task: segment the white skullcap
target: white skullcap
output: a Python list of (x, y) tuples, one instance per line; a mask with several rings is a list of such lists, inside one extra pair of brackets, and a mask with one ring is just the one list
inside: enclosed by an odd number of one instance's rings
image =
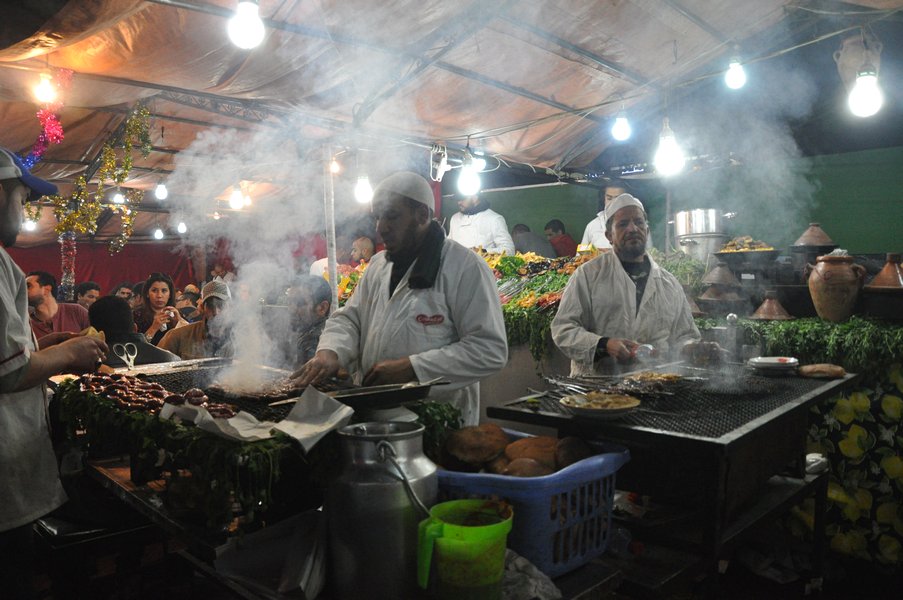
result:
[(623, 193), (614, 198), (610, 204), (605, 208), (606, 222), (606, 226), (620, 209), (631, 206), (635, 206), (641, 210), (645, 217), (646, 213), (643, 204), (635, 197), (628, 193)]
[(413, 172), (407, 171), (400, 171), (389, 176), (380, 182), (374, 191), (374, 202), (379, 201), (381, 195), (391, 192), (412, 199), (425, 205), (432, 210), (435, 205), (435, 198), (431, 187), (424, 177)]

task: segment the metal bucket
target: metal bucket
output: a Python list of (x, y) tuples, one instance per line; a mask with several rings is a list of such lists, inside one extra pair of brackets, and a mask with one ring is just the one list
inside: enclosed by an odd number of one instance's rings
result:
[(691, 210), (676, 212), (674, 221), (676, 238), (679, 239), (683, 236), (705, 234), (710, 234), (723, 233), (722, 222), (722, 213), (716, 209), (693, 209)]
[(678, 247), (686, 254), (704, 263), (708, 264), (712, 257), (712, 254), (719, 251), (726, 242), (728, 238), (727, 234), (715, 233), (707, 234), (685, 235), (677, 238)]
[(426, 507), (434, 505), (438, 494), (438, 478), (435, 465), (422, 453), (423, 426), (415, 423), (390, 422), (380, 423), (370, 422), (340, 428), (342, 472), (327, 488), (325, 508), (330, 542), (330, 579), (334, 598), (358, 598), (364, 595), (372, 600), (416, 597), (417, 591), (417, 530), (419, 521), (427, 515)]

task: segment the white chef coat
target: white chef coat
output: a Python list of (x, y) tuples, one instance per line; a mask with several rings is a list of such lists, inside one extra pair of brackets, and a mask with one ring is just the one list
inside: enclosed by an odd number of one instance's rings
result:
[(433, 388), (429, 399), (453, 403), (461, 409), (465, 426), (479, 423), (479, 380), (500, 370), (507, 362), (507, 340), (495, 279), (485, 262), (470, 250), (446, 238), (442, 250), (440, 267), (434, 287), (427, 289), (412, 289), (407, 286), (411, 269), (405, 274), (390, 297), (389, 292), (392, 263), (387, 260), (385, 252), (375, 254), (347, 304), (328, 319), (319, 341), (318, 350), (332, 350), (338, 355), (340, 363), (348, 368), (356, 364), (358, 381), (376, 362), (409, 356), (418, 381), (441, 377), (452, 384)]
[[(0, 393), (0, 531), (7, 531), (26, 524), (50, 512), (65, 502), (66, 496), (60, 483), (56, 460), (50, 438), (43, 385), (18, 392)], [(0, 316), (0, 376), (4, 376), (26, 365), (36, 345), (28, 320), (26, 287), (24, 274), (4, 249), (0, 248), (0, 301), (2, 305)]]
[(504, 252), (510, 255), (515, 255), (515, 245), (508, 231), (504, 217), (489, 208), (478, 213), (470, 215), (459, 212), (451, 216), (449, 238), (468, 248), (474, 248), (481, 246), (486, 251), (492, 253), (500, 253)]
[(587, 224), (581, 241), (581, 245), (591, 244), (598, 249), (611, 248), (611, 244), (605, 235), (605, 223), (606, 219), (604, 210), (598, 213), (596, 217)]
[(600, 337), (629, 339), (654, 346), (661, 357), (666, 357), (682, 348), (686, 343), (699, 340), (701, 336), (694, 322), (684, 291), (676, 278), (662, 269), (650, 258), (651, 267), (638, 313), (636, 309), (636, 287), (614, 252), (603, 254), (579, 267), (569, 280), (562, 297), (558, 311), (551, 325), (552, 338), (561, 351), (572, 360), (571, 376), (603, 372), (614, 365), (614, 359), (607, 356), (594, 364), (594, 355)]

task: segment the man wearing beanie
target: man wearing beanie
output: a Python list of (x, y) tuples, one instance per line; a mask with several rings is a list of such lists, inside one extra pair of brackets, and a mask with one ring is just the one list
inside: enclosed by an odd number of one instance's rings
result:
[(674, 276), (660, 268), (646, 253), (648, 226), (643, 203), (627, 193), (618, 195), (604, 211), (607, 217), (605, 235), (613, 249), (580, 266), (570, 279), (562, 297), (559, 309), (551, 327), (552, 337), (558, 347), (572, 360), (571, 376), (615, 372), (617, 363), (633, 362), (636, 348), (641, 344), (649, 344), (663, 357), (675, 355), (686, 345), (700, 340), (700, 334), (693, 320), (687, 299), (680, 284)]
[(108, 349), (104, 342), (96, 338), (77, 336), (39, 351), (29, 323), (27, 289), (23, 272), (13, 261), (5, 249), (14, 245), (22, 224), (24, 203), (29, 199), (57, 193), (56, 186), (32, 175), (18, 156), (0, 147), (0, 299), (3, 309), (0, 313), (0, 473), (2, 477), (0, 488), (0, 568), (0, 596), (17, 599), (34, 597), (32, 523), (61, 505), (67, 500), (61, 484), (47, 424), (44, 384), (50, 376), (63, 372), (81, 373), (93, 370), (103, 359)]
[[(357, 368), (356, 381), (366, 386), (443, 378), (452, 384), (435, 388), (429, 399), (449, 402), (461, 409), (465, 426), (479, 424), (479, 380), (500, 370), (507, 362), (506, 334), (494, 277), (484, 261), (465, 247), (445, 237), (442, 228), (432, 219), (433, 193), (426, 180), (413, 172), (397, 172), (384, 180), (375, 188), (373, 204), (378, 220), (377, 229), (387, 249), (375, 255), (346, 305), (328, 319), (315, 356), (293, 375), (302, 387), (333, 376), (342, 368)], [(396, 419), (405, 417), (393, 414), (378, 417)]]

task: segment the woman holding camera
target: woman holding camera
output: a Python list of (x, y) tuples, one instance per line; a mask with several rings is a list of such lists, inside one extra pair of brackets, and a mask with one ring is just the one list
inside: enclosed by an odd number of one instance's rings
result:
[(168, 275), (161, 273), (152, 273), (144, 283), (142, 294), (142, 304), (134, 312), (134, 318), (138, 331), (144, 334), (149, 342), (156, 345), (162, 338), (167, 330), (184, 326), (188, 323), (174, 306), (174, 287), (172, 279)]

